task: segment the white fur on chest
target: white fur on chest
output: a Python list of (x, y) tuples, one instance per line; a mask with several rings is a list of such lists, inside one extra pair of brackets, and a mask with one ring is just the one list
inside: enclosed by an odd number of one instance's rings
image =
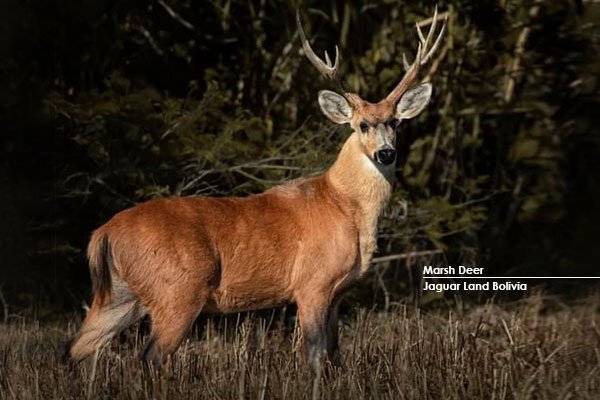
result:
[(360, 275), (363, 275), (369, 268), (374, 253), (377, 249), (377, 232), (378, 220), (382, 210), (391, 193), (391, 185), (387, 176), (393, 173), (393, 166), (377, 166), (367, 155), (363, 155), (362, 160), (362, 165), (363, 169), (369, 176), (368, 189), (364, 188), (372, 197), (373, 203), (364, 210), (359, 228), (360, 232), (359, 237), (361, 258)]

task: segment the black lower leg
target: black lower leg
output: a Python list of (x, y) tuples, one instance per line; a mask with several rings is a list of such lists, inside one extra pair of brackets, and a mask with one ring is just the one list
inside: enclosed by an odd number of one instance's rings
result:
[(328, 341), (327, 334), (327, 312), (323, 311), (322, 315), (315, 315), (310, 320), (303, 323), (303, 333), (307, 357), (307, 360), (312, 371), (316, 373), (320, 372), (323, 363), (327, 354), (327, 345)]
[(162, 363), (162, 358), (157, 351), (156, 344), (156, 338), (153, 334), (149, 339), (143, 351), (141, 352), (140, 357), (141, 361), (148, 367), (152, 366), (156, 368), (160, 367)]
[(331, 309), (329, 313), (327, 324), (327, 351), (328, 359), (333, 365), (337, 366), (341, 366), (341, 357), (339, 348), (338, 325), (338, 313), (337, 307)]

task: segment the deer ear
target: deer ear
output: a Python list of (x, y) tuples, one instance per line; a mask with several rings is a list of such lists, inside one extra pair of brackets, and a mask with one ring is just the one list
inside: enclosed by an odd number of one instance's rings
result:
[(332, 121), (338, 124), (342, 124), (350, 122), (353, 114), (352, 108), (344, 97), (334, 92), (326, 90), (323, 90), (318, 92), (318, 101), (322, 112)]
[(432, 85), (429, 83), (423, 83), (407, 91), (402, 97), (396, 108), (396, 117), (399, 119), (409, 119), (414, 117), (421, 113), (428, 103), (431, 97), (432, 91)]

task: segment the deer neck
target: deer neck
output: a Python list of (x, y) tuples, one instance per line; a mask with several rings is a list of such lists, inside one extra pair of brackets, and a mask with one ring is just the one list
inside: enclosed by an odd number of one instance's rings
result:
[(335, 163), (326, 173), (326, 177), (341, 205), (352, 218), (359, 231), (359, 237), (361, 252), (361, 274), (365, 272), (370, 262), (373, 253), (376, 249), (377, 221), (392, 192), (394, 176), (394, 167), (376, 164), (371, 158), (366, 155), (356, 132), (354, 132), (344, 144)]

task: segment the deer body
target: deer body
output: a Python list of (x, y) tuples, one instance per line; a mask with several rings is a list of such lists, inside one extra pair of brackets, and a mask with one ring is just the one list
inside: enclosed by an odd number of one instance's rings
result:
[[(74, 358), (82, 358), (95, 350), (99, 340), (107, 341), (117, 332), (110, 329), (84, 329), (88, 320), (92, 324), (104, 310), (111, 310), (113, 302), (121, 303), (119, 296), (131, 299), (131, 308), (139, 311), (126, 314), (125, 318), (137, 318), (145, 313), (155, 316), (169, 316), (169, 320), (184, 321), (186, 326), (172, 335), (154, 332), (162, 341), (176, 347), (200, 311), (212, 313), (228, 313), (266, 308), (296, 301), (301, 312), (336, 304), (346, 289), (366, 271), (375, 248), (377, 219), (392, 190), (392, 168), (379, 168), (363, 154), (354, 133), (345, 143), (336, 162), (325, 174), (312, 178), (295, 180), (273, 188), (261, 194), (235, 198), (181, 197), (152, 200), (121, 212), (93, 233), (88, 251), (90, 260), (101, 258), (102, 244), (106, 240), (111, 262), (91, 266), (108, 270), (95, 272), (96, 276), (109, 275), (106, 283), (96, 288), (95, 299), (79, 339), (70, 350)], [(113, 281), (121, 282), (121, 291), (111, 295)], [(149, 348), (146, 354), (150, 361), (159, 349)]]
[[(325, 355), (333, 362), (339, 362), (337, 307), (342, 296), (350, 286), (366, 272), (376, 247), (377, 220), (391, 195), (394, 173), (396, 128), (402, 119), (412, 118), (425, 107), (431, 94), (431, 85), (425, 84), (407, 90), (416, 74), (413, 68), (388, 97), (378, 103), (370, 103), (351, 93), (319, 92), (319, 103), (324, 114), (335, 123), (349, 123), (354, 130), (344, 144), (334, 164), (321, 176), (291, 181), (260, 194), (246, 197), (176, 197), (149, 201), (119, 213), (93, 233), (88, 248), (94, 295), (93, 301), (82, 327), (69, 352), (74, 360), (85, 358), (123, 329), (148, 313), (151, 320), (151, 337), (143, 354), (145, 361), (158, 363), (175, 351), (200, 312), (228, 313), (272, 307), (292, 302), (297, 304), (300, 323), (311, 367), (318, 370)], [(320, 60), (310, 59), (318, 68), (331, 72)], [(307, 49), (303, 31), (299, 23), (303, 46)], [(421, 45), (415, 63), (420, 65)]]

